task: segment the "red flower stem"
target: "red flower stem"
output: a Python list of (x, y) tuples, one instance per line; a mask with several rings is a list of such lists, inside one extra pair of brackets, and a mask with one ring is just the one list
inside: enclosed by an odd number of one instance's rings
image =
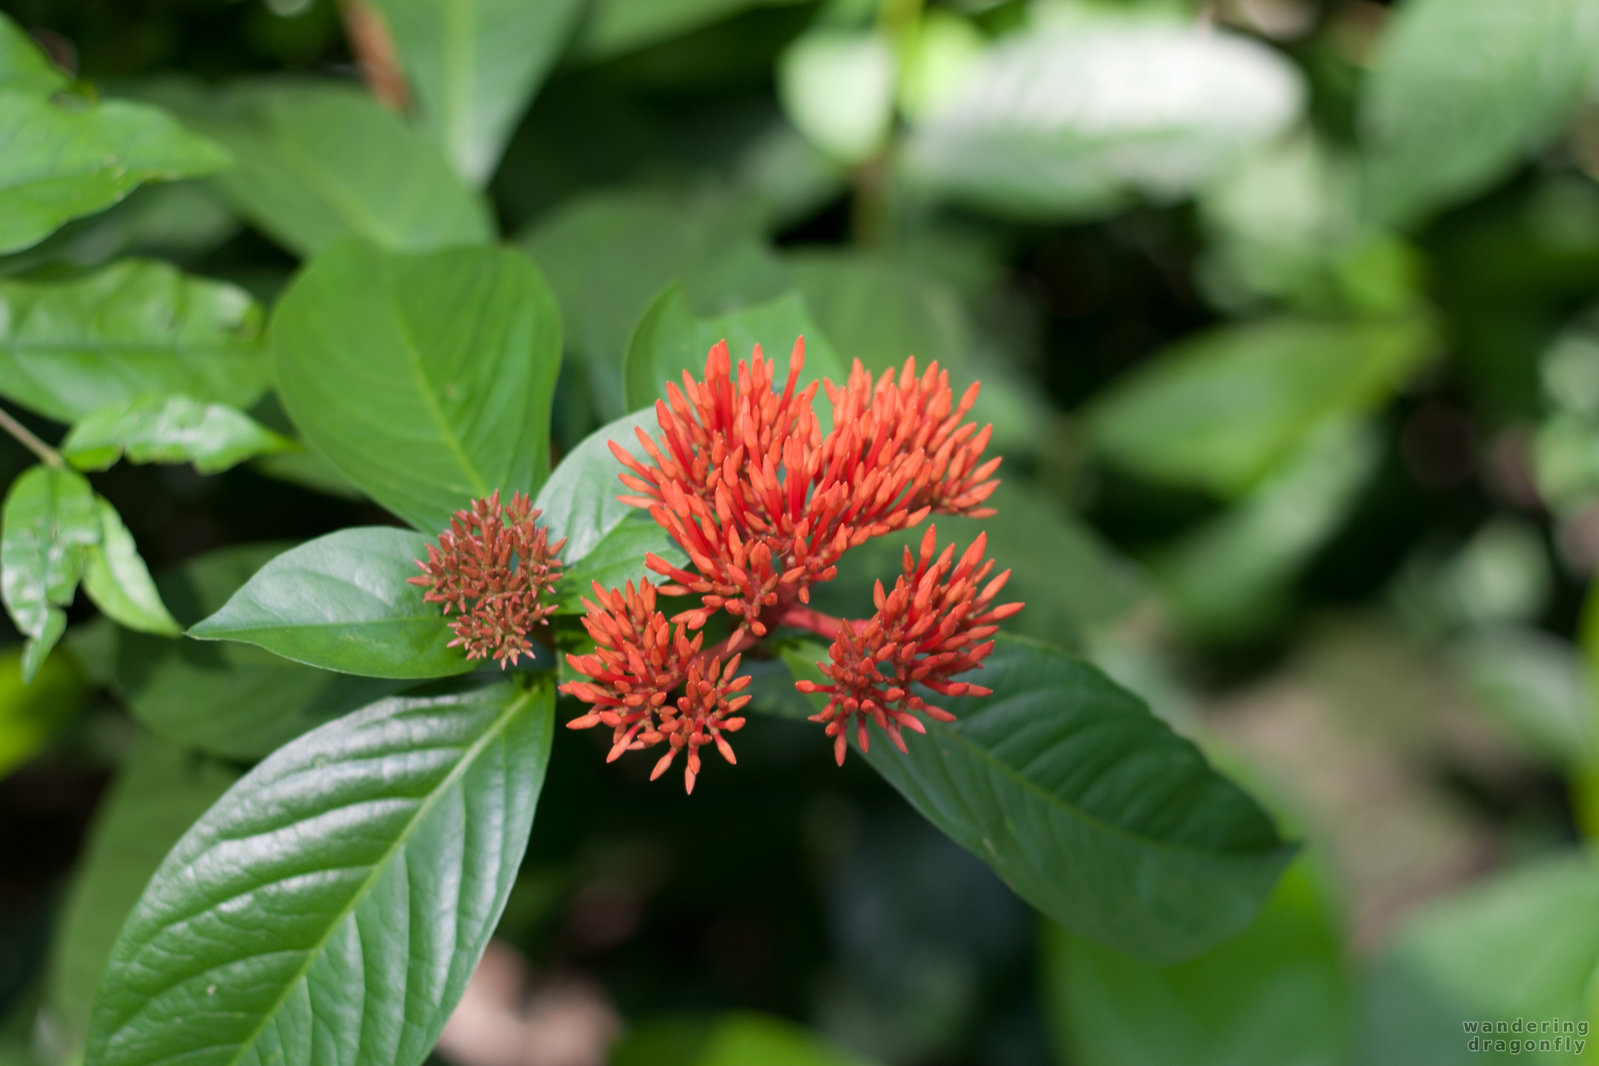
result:
[(770, 620), (771, 624), (805, 629), (815, 633), (830, 641), (835, 640), (845, 626), (854, 624), (795, 602), (791, 602), (779, 607)]

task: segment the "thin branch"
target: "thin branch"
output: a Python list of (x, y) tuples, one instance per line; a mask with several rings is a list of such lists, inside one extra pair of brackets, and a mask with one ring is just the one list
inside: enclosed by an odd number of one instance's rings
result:
[(31, 451), (44, 463), (54, 468), (64, 468), (65, 464), (61, 455), (25, 427), (6, 411), (0, 407), (0, 427)]

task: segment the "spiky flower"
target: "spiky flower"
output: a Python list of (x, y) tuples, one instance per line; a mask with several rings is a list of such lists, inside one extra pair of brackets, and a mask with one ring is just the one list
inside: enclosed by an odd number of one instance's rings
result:
[(941, 721), (955, 721), (955, 715), (917, 695), (916, 685), (945, 697), (990, 695), (990, 689), (953, 678), (978, 667), (991, 650), (998, 622), (1022, 609), (1021, 602), (992, 607), (993, 599), (1008, 581), (1009, 570), (988, 580), (994, 562), (982, 559), (987, 535), (981, 533), (956, 563), (952, 544), (937, 555), (936, 529), (929, 527), (921, 541), (919, 557), (904, 549), (903, 571), (889, 593), (879, 580), (874, 589), (875, 614), (861, 623), (845, 623), (830, 648), (830, 661), (818, 664), (829, 682), (796, 681), (798, 691), (829, 695), (824, 710), (809, 720), (826, 723), (825, 733), (834, 738), (835, 758), (841, 766), (846, 754), (849, 725), (854, 721), (858, 743), (864, 752), (869, 746), (867, 722), (875, 723), (901, 751), (907, 751), (900, 728), (926, 732), (917, 714)]
[(529, 634), (555, 610), (548, 593), (560, 575), (561, 562), (557, 555), (565, 545), (565, 539), (549, 545), (546, 528), (536, 523), (540, 515), (527, 495), (519, 492), (502, 505), (498, 489), (489, 498), (475, 500), (469, 509), (457, 511), (436, 545), (428, 545), (428, 561), (416, 560), (423, 573), (408, 580), (427, 589), (424, 601), (441, 604), (444, 616), (457, 615), (450, 624), (456, 635), (449, 645), (462, 647), (469, 659), (494, 657), (503, 668), (533, 654)]
[[(689, 558), (681, 567), (650, 553), (645, 565), (663, 579), (657, 591), (698, 601), (668, 618), (654, 607), (656, 587), (597, 593), (585, 622), (598, 647), (593, 655), (567, 657), (574, 669), (592, 679), (563, 687), (595, 708), (569, 725), (577, 729), (605, 723), (615, 730), (611, 755), (666, 740), (675, 745), (656, 767), (661, 774), (682, 745), (689, 748), (689, 782), (699, 769), (695, 749), (711, 742), (732, 762), (724, 735), (747, 697), (725, 698), (748, 682), (734, 677), (739, 655), (778, 626), (804, 627), (834, 640), (828, 685), (806, 688), (832, 697), (821, 716), (841, 761), (851, 720), (864, 748), (866, 721), (874, 722), (902, 746), (901, 727), (921, 729), (915, 715), (948, 713), (926, 704), (910, 687), (919, 683), (946, 697), (984, 690), (950, 678), (979, 665), (990, 649), (993, 624), (1021, 606), (990, 606), (1006, 575), (982, 585), (993, 564), (982, 561), (983, 539), (954, 565), (951, 550), (934, 559), (931, 541), (888, 595), (878, 586), (878, 614), (860, 622), (834, 619), (808, 608), (811, 586), (834, 578), (841, 555), (871, 538), (916, 526), (933, 513), (986, 517), (999, 458), (983, 459), (991, 431), (966, 420), (978, 393), (975, 383), (957, 399), (936, 362), (918, 374), (914, 359), (874, 379), (857, 360), (844, 384), (820, 383), (832, 408), (832, 428), (824, 433), (814, 407), (819, 383), (800, 387), (805, 352), (799, 340), (779, 389), (777, 370), (756, 345), (751, 361), (733, 365), (725, 341), (710, 349), (703, 381), (686, 372), (656, 405), (659, 437), (637, 430), (640, 459), (613, 440), (610, 448), (624, 467), (622, 501), (646, 509)], [(731, 618), (731, 635), (704, 650), (702, 628), (719, 612)], [(669, 727), (660, 708), (678, 706), (678, 720), (703, 724)], [(690, 693), (670, 703), (670, 694), (686, 684)]]

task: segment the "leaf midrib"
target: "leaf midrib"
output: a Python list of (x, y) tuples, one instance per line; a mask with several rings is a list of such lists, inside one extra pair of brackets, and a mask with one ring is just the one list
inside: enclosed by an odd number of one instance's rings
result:
[[(306, 953), (306, 961), (290, 979), (286, 980), (277, 999), (268, 1010), (263, 1012), (255, 1028), (239, 1043), (237, 1052), (226, 1061), (226, 1066), (236, 1066), (254, 1046), (267, 1026), (281, 1010), (291, 991), (305, 979), (311, 968), (323, 954), (335, 931), (343, 926), (426, 818), (430, 815), (442, 798), (461, 778), (491, 741), (501, 734), (511, 719), (533, 700), (537, 690), (529, 688), (512, 699), (478, 740), (471, 745), (456, 765), (422, 803), (391, 846), (372, 866), (372, 871), (351, 894), (351, 899), (328, 924), (323, 935)], [(168, 1057), (158, 1061), (170, 1063), (177, 1057)]]
[[(1128, 828), (1108, 821), (1076, 804), (1065, 801), (967, 737), (947, 724), (930, 722), (928, 740), (938, 737), (947, 737), (965, 749), (976, 754), (979, 760), (997, 769), (1000, 775), (1016, 783), (1051, 806), (1063, 809), (1075, 818), (1116, 836), (1136, 843), (1142, 846), (1182, 855), (1246, 859), (1267, 857), (1284, 849), (1287, 845), (1280, 841), (1273, 846), (1241, 850), (1219, 851), (1141, 835)], [(909, 758), (896, 752), (886, 757)]]

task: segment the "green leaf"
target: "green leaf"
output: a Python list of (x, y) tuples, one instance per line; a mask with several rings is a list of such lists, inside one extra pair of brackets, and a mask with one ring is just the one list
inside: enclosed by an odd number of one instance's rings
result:
[(175, 635), (182, 631), (162, 602), (146, 565), (138, 552), (132, 537), (114, 507), (98, 496), (95, 500), (101, 529), (98, 541), (87, 548), (82, 580), (84, 590), (101, 611), (118, 623), (136, 630), (158, 634)]
[[(228, 758), (254, 761), (320, 724), (398, 691), (409, 682), (332, 673), (290, 661), (253, 645), (192, 640), (174, 641), (131, 633), (113, 634), (114, 686), (139, 721), (170, 741)], [(219, 610), (246, 581), (284, 549), (279, 545), (245, 545), (210, 553), (160, 577), (156, 587), (179, 620), (190, 624)]]
[(185, 275), (169, 265), (151, 261), (123, 261), (68, 282), (0, 281), (0, 394), (61, 422), (76, 422), (96, 412), (153, 395), (179, 394), (241, 408), (252, 405), (268, 387), (270, 369), (261, 346), (262, 314), (250, 295), (231, 285)]
[(814, 249), (788, 255), (785, 261), (823, 333), (844, 356), (843, 363), (858, 358), (867, 369), (879, 373), (902, 366), (907, 356), (915, 355), (920, 368), (935, 359), (949, 372), (957, 393), (973, 380), (983, 384), (971, 416), (977, 423), (993, 425), (992, 452), (1012, 459), (1038, 450), (1040, 439), (1045, 435), (1048, 407), (1035, 385), (1007, 365), (1006, 352), (994, 350), (993, 341), (975, 330), (956, 292), (915, 275), (904, 263), (852, 250)]
[(1568, 640), (1531, 627), (1493, 626), (1471, 630), (1448, 649), (1448, 661), (1476, 707), (1497, 724), (1520, 751), (1539, 762), (1576, 771), (1599, 764), (1599, 740), (1596, 736), (1593, 633), (1594, 603), (1590, 593), (1577, 648)]
[(635, 435), (639, 427), (649, 434), (658, 428), (655, 410), (647, 408), (611, 423), (582, 440), (557, 466), (535, 500), (551, 541), (566, 538), (560, 557), (565, 570), (557, 589), (559, 613), (581, 613), (581, 597), (591, 596), (591, 582), (618, 589), (628, 580), (654, 579), (644, 565), (644, 554), (650, 551), (681, 566), (688, 557), (647, 514), (615, 498), (626, 489), (618, 479), (624, 468), (608, 447), (613, 440), (636, 458), (646, 457)]
[[(1479, 1063), (1507, 1064), (1527, 1061), (1527, 1056), (1510, 1054), (1508, 1048), (1472, 1047), (1463, 1023), (1560, 1020), (1586, 1028), (1591, 1014), (1591, 992), (1599, 967), (1599, 866), (1591, 855), (1566, 851), (1496, 875), (1426, 905), (1405, 922), (1386, 950), (1369, 966), (1363, 986), (1364, 1013), (1359, 1061), (1449, 1066)], [(1572, 1041), (1585, 1039), (1569, 1030), (1546, 1035), (1566, 1042), (1532, 1061), (1546, 1063), (1578, 1061)], [(1518, 1033), (1502, 1033), (1493, 1039), (1517, 1039)]]
[(1360, 128), (1365, 145), (1370, 209), (1389, 224), (1414, 225), (1438, 210), (1481, 193), (1550, 142), (1573, 120), (1599, 73), (1599, 10), (1586, 0), (1534, 0), (1510, 5), (1491, 0), (1407, 0), (1387, 23), (1360, 104)]
[(1292, 456), (1228, 510), (1160, 551), (1148, 565), (1167, 606), (1181, 626), (1195, 636), (1226, 639), (1251, 635), (1278, 622), (1290, 603), (1291, 581), (1315, 551), (1340, 529), (1354, 507), (1357, 495), (1369, 484), (1382, 457), (1381, 442), (1372, 426), (1341, 421), (1323, 427), (1299, 454)]
[(54, 65), (35, 41), (19, 26), (4, 14), (0, 14), (0, 91), (8, 90), (39, 96), (44, 96), (68, 88), (69, 78)]
[(237, 778), (237, 773), (156, 739), (147, 737), (127, 760), (102, 801), (66, 898), (48, 966), (47, 999), (73, 1045), (80, 1045), (88, 1026), (92, 997), (121, 928), (163, 858), (189, 828)]
[(48, 98), (0, 88), (0, 255), (36, 244), (68, 220), (93, 213), (115, 204), (143, 182), (184, 178), (213, 173), (226, 165), (230, 158), (218, 146), (183, 129), (166, 114), (150, 106), (119, 101), (94, 103), (66, 94)]
[(1062, 1060), (1081, 1066), (1127, 1066), (1181, 1063), (1185, 1066), (1343, 1066), (1350, 1061), (1348, 1043), (1355, 1008), (1352, 981), (1342, 961), (1343, 942), (1330, 905), (1319, 893), (1303, 860), (1290, 867), (1258, 919), (1239, 935), (1198, 957), (1174, 966), (1155, 965), (1074, 937), (1054, 925), (1047, 928), (1045, 947), (1047, 1015), (1054, 1024)]
[(22, 663), (22, 680), (31, 681), (65, 629), (64, 607), (70, 605), (87, 560), (88, 550), (100, 540), (103, 518), (89, 483), (72, 471), (37, 465), (18, 477), (7, 493), (0, 516), (0, 596), (19, 631), (27, 638)]
[(161, 97), (190, 124), (231, 149), (239, 164), (216, 179), (215, 186), (240, 213), (283, 246), (308, 256), (340, 239), (354, 235), (395, 250), (420, 251), (466, 244), (486, 244), (495, 236), (488, 204), (459, 179), (436, 146), (362, 88), (328, 83), (252, 83), (221, 92), (196, 89), (186, 93), (173, 89)]
[(668, 285), (678, 280), (695, 311), (716, 312), (780, 296), (788, 287), (784, 266), (759, 235), (758, 219), (728, 208), (724, 201), (684, 203), (672, 198), (628, 192), (591, 194), (574, 199), (546, 217), (522, 243), (546, 271), (561, 308), (569, 347), (579, 357), (601, 417), (610, 421), (627, 413), (622, 366), (634, 325)]
[[(954, 701), (955, 724), (927, 723), (927, 736), (908, 735), (906, 756), (878, 736), (865, 757), (927, 820), (988, 864), (1018, 895), (1080, 937), (1156, 961), (1171, 962), (1191, 956), (1240, 931), (1255, 917), (1291, 854), (1268, 818), (1248, 795), (1209, 766), (1196, 746), (1149, 713), (1143, 703), (1091, 667), (1041, 646), (1003, 637), (974, 680), (994, 690), (990, 697)], [(784, 654), (797, 676), (820, 676), (810, 662), (822, 648)]]
[(441, 144), (459, 174), (479, 185), (493, 172), (509, 136), (536, 89), (551, 68), (584, 6), (582, 0), (546, 0), (540, 3), (505, 0), (371, 0), (387, 19), (409, 86), (417, 98), (421, 120)]
[(529, 692), (504, 685), (464, 693), (387, 700), (318, 728), (269, 757), (241, 780), (185, 835), (158, 870), (118, 939), (96, 997), (86, 1060), (101, 1066), (154, 1066), (159, 1063), (420, 1064), (428, 1054), (489, 939), (522, 859), (547, 762), (553, 720), (553, 691), (546, 680)]
[[(805, 366), (800, 376), (801, 385), (826, 377), (840, 383), (847, 377), (844, 365), (817, 326), (801, 294), (793, 291), (773, 300), (709, 317), (696, 316), (688, 307), (680, 286), (672, 285), (653, 302), (635, 328), (628, 345), (623, 369), (627, 404), (632, 409), (653, 407), (655, 400), (664, 397), (666, 383), (681, 385), (683, 371), (703, 379), (707, 353), (717, 342), (726, 341), (734, 361), (750, 359), (754, 346), (760, 344), (767, 358), (777, 360), (785, 375), (796, 339), (805, 339)], [(825, 396), (819, 406), (826, 412)]]
[(304, 438), (354, 484), (389, 509), (427, 532), (445, 529), (453, 513), (495, 490), (536, 492), (548, 471), (550, 409), (561, 353), (559, 314), (541, 275), (525, 255), (506, 249), (460, 249), (421, 255), (393, 255), (363, 244), (345, 243), (319, 256), (292, 282), (273, 315), (270, 334), (283, 404)]
[(591, 0), (576, 50), (589, 58), (600, 59), (631, 51), (678, 36), (705, 25), (752, 8), (799, 3), (804, 0)]
[(1298, 120), (1306, 94), (1296, 69), (1274, 51), (1248, 38), (1209, 28), (1132, 18), (1104, 18), (1007, 37), (992, 47), (956, 97), (913, 130), (905, 160), (908, 177), (935, 192), (1010, 215), (1061, 219), (1103, 214), (1126, 205), (1136, 193), (1162, 200), (1182, 197), (1233, 163), (1250, 147), (1271, 139)]
[(777, 69), (779, 98), (789, 119), (821, 152), (839, 163), (852, 166), (864, 163), (884, 149), (892, 127), (895, 90), (895, 54), (890, 40), (880, 33), (823, 28), (808, 32), (793, 41), (780, 56)]
[(630, 1027), (623, 1041), (611, 1051), (612, 1066), (808, 1066), (870, 1066), (870, 1061), (831, 1045), (807, 1030), (786, 1020), (743, 1010), (712, 1018), (668, 1017), (648, 1020)]
[(199, 473), (219, 473), (251, 457), (293, 449), (295, 443), (266, 429), (236, 409), (220, 404), (204, 403), (186, 395), (149, 396), (95, 412), (75, 425), (61, 445), (61, 453), (81, 470), (106, 470), (125, 454), (132, 463), (192, 463)]
[(432, 678), (467, 672), (475, 666), (460, 649), (446, 646), (455, 637), (436, 604), (425, 603), (422, 589), (407, 582), (421, 572), (414, 561), (427, 558), (428, 536), (385, 526), (343, 529), (308, 542), (275, 557), (243, 585), (220, 610), (190, 628), (189, 635), (202, 640), (229, 640), (253, 644), (297, 662), (346, 673), (386, 678)]
[(0, 781), (39, 753), (78, 712), (89, 695), (85, 680), (70, 660), (59, 657), (46, 661), (31, 681), (23, 680), (23, 650), (12, 646), (0, 652)]
[(1209, 490), (1224, 496), (1239, 495), (1328, 424), (1380, 405), (1408, 380), (1434, 347), (1432, 330), (1426, 319), (1410, 318), (1342, 322), (1287, 318), (1222, 327), (1178, 343), (1105, 391), (1089, 411), (1090, 431), (1101, 452), (1113, 462), (1150, 479)]

